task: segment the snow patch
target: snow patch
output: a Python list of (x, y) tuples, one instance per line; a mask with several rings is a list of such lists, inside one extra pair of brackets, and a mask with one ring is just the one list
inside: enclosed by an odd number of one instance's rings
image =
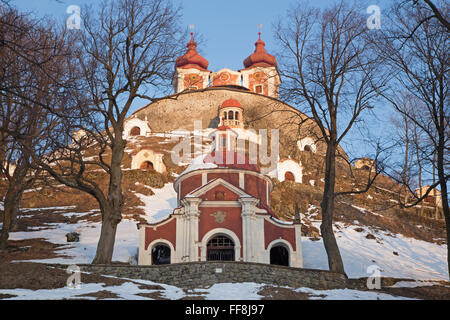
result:
[(166, 183), (163, 188), (159, 189), (152, 189), (155, 195), (147, 196), (142, 194), (136, 193), (139, 198), (144, 204), (144, 206), (140, 206), (145, 212), (145, 218), (148, 223), (155, 223), (163, 220), (167, 218), (173, 211), (177, 206), (177, 194), (174, 189), (172, 183)]
[[(336, 238), (343, 261), (346, 274), (352, 278), (366, 277), (371, 275), (366, 270), (371, 265), (378, 265), (381, 271), (381, 276), (427, 280), (447, 280), (449, 276), (446, 261), (447, 246), (406, 237), (400, 234), (393, 237), (389, 233), (363, 228), (367, 232), (356, 232), (352, 226), (346, 226), (341, 223), (335, 223), (339, 228), (339, 237)], [(328, 270), (328, 262), (322, 239), (313, 242), (307, 237), (302, 237), (304, 268), (308, 268)], [(382, 241), (379, 242), (364, 237), (369, 231)], [(321, 222), (313, 222), (314, 227), (319, 227)], [(398, 256), (392, 253), (397, 252)]]

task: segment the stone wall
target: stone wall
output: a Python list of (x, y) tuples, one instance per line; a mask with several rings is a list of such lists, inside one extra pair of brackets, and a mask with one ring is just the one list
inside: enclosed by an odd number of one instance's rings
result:
[(344, 275), (328, 271), (322, 270), (295, 268), (255, 263), (235, 262), (190, 262), (156, 266), (105, 265), (78, 265), (82, 271), (109, 275), (130, 278), (149, 280), (185, 288), (204, 287), (223, 282), (251, 282), (272, 284), (282, 286), (287, 286), (295, 288), (304, 286), (317, 289), (322, 289), (345, 288), (348, 284), (348, 278)]
[[(154, 132), (165, 132), (182, 129), (192, 131), (194, 127), (194, 120), (202, 120), (202, 128), (216, 128), (219, 123), (218, 113), (221, 104), (226, 100), (231, 98), (239, 101), (243, 108), (244, 129), (280, 129), (280, 157), (293, 157), (298, 149), (297, 140), (307, 137), (317, 140), (321, 135), (320, 130), (316, 123), (295, 108), (277, 99), (263, 95), (233, 88), (211, 87), (205, 89), (184, 92), (180, 94), (171, 95), (156, 101), (136, 111), (132, 116), (142, 120), (148, 119), (150, 129)], [(326, 151), (326, 145), (320, 141), (316, 141), (317, 150), (314, 150), (319, 154), (324, 155)], [(346, 158), (345, 152), (339, 147), (339, 152)], [(298, 125), (302, 123), (300, 130)]]

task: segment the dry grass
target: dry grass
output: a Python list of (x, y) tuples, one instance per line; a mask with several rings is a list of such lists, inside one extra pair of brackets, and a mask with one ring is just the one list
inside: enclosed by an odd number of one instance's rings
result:
[[(45, 264), (24, 262), (16, 263), (8, 263), (2, 262), (0, 265), (0, 288), (5, 289), (13, 289), (18, 288), (35, 290), (42, 289), (52, 289), (65, 287), (68, 275), (63, 269), (47, 266)], [(121, 285), (126, 281), (114, 278), (106, 277), (96, 274), (82, 274), (82, 283), (104, 283), (108, 286)]]

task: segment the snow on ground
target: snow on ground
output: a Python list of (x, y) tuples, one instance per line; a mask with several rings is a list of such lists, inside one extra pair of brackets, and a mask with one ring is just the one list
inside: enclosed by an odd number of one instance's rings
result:
[(205, 289), (193, 289), (192, 292), (201, 293), (204, 295), (207, 300), (260, 300), (263, 296), (257, 294), (262, 288), (265, 284), (261, 284), (246, 282), (244, 283), (218, 283), (213, 285), (209, 288)]
[[(68, 210), (76, 208), (76, 206), (74, 205), (72, 206), (57, 206), (53, 207), (35, 208), (21, 208), (20, 210), (21, 212), (25, 212), (41, 210)], [(60, 213), (58, 212), (53, 212), (56, 213)]]
[[(435, 281), (400, 281), (396, 283), (390, 288), (413, 288), (417, 287), (434, 286), (443, 286), (443, 284), (439, 282)], [(448, 287), (450, 286), (446, 286), (444, 287)]]
[[(336, 223), (336, 237), (343, 260), (346, 272), (349, 277), (353, 278), (370, 276), (366, 269), (372, 265), (378, 266), (382, 276), (402, 278), (410, 278), (418, 280), (448, 280), (448, 274), (446, 259), (446, 246), (405, 237), (399, 234), (394, 237), (385, 232), (365, 227), (363, 232), (355, 231), (356, 226), (346, 226), (341, 223)], [(12, 232), (10, 236), (12, 240), (36, 238), (43, 238), (53, 243), (64, 245), (60, 253), (69, 256), (69, 258), (57, 258), (34, 260), (35, 262), (56, 263), (90, 263), (95, 255), (101, 227), (101, 223), (82, 220), (76, 224), (48, 224), (52, 229), (45, 230), (39, 229), (26, 232)], [(144, 202), (147, 222), (156, 222), (165, 219), (173, 210), (176, 206), (176, 194), (170, 182), (160, 189), (154, 189), (155, 195), (149, 196), (139, 195)], [(118, 226), (113, 260), (118, 261), (136, 263), (136, 259), (138, 247), (138, 236), (137, 223), (133, 220), (123, 219)], [(306, 237), (302, 237), (304, 267), (328, 270), (327, 258), (322, 239), (313, 241)], [(80, 233), (80, 243), (67, 243), (65, 235), (74, 231)], [(368, 233), (375, 235), (377, 239), (366, 239)], [(72, 213), (81, 216), (92, 212)], [(312, 225), (319, 227), (320, 222), (315, 221)]]
[(372, 212), (364, 208), (356, 206), (352, 204), (348, 204), (352, 207), (358, 210), (363, 213), (369, 213), (373, 215), (380, 216), (382, 217), (382, 215)]
[[(446, 261), (446, 246), (406, 237), (398, 234), (393, 237), (382, 231), (374, 231), (365, 226), (363, 232), (356, 232), (354, 226), (345, 226), (340, 223), (335, 223), (341, 230), (336, 229), (335, 234), (344, 264), (345, 271), (350, 278), (365, 277), (372, 275), (372, 273), (367, 273), (367, 268), (372, 265), (377, 265), (381, 272), (381, 276), (385, 276), (401, 278), (410, 278), (424, 280), (448, 280), (448, 271)], [(327, 258), (322, 239), (313, 241), (306, 237), (302, 237), (304, 268), (327, 269), (328, 265)], [(368, 232), (375, 235), (378, 240), (365, 238)], [(314, 221), (313, 226), (319, 227), (319, 223)], [(398, 256), (393, 253), (397, 252)]]
[(316, 290), (309, 288), (299, 288), (294, 291), (307, 293), (311, 295), (309, 298), (315, 300), (319, 299), (328, 300), (399, 300), (415, 300), (410, 298), (394, 296), (388, 294), (382, 293), (375, 291), (364, 291), (349, 289), (318, 290)]
[[(101, 223), (82, 220), (75, 224), (56, 223), (48, 224), (49, 229), (45, 229), (41, 227), (25, 232), (14, 232), (10, 233), (10, 239), (15, 240), (39, 238), (43, 238), (53, 243), (64, 245), (57, 253), (68, 256), (67, 258), (63, 257), (44, 259), (32, 260), (33, 262), (52, 263), (61, 263), (65, 264), (70, 263), (91, 263), (94, 258), (101, 229)], [(148, 223), (152, 223), (164, 220), (168, 215), (172, 213), (177, 203), (177, 195), (173, 188), (173, 183), (167, 183), (160, 189), (153, 189), (155, 194), (151, 196), (147, 196), (140, 194), (135, 194), (146, 204), (142, 207), (146, 213), (145, 217)], [(129, 262), (136, 264), (137, 253), (138, 249), (138, 235), (137, 222), (133, 220), (122, 219), (117, 228), (116, 238), (114, 250), (113, 261)], [(98, 209), (80, 213), (74, 212), (54, 212), (68, 217), (99, 213)], [(65, 234), (77, 231), (80, 235), (80, 242), (75, 242), (67, 243)], [(76, 206), (69, 206), (67, 207), (53, 207), (34, 209), (24, 209), (24, 211), (37, 210), (70, 210)]]
[[(14, 232), (10, 233), (10, 239), (15, 240), (39, 238), (43, 238), (53, 243), (65, 245), (57, 252), (60, 254), (70, 256), (66, 258), (62, 257), (45, 259), (29, 260), (26, 261), (49, 263), (60, 263), (64, 264), (73, 263), (77, 264), (91, 263), (94, 258), (101, 229), (101, 223), (97, 222), (81, 221), (76, 224), (69, 224), (59, 223), (47, 224), (52, 228), (44, 230), (39, 230), (23, 232)], [(123, 219), (118, 225), (114, 250), (113, 261), (119, 261), (136, 263), (135, 258), (137, 256), (138, 236), (137, 223), (132, 220)], [(67, 243), (65, 235), (71, 232), (76, 232), (80, 233), (80, 242)]]
[[(53, 289), (42, 289), (38, 290), (20, 289), (0, 289), (0, 294), (7, 294), (16, 296), (4, 300), (30, 300), (81, 299), (97, 299), (94, 297), (78, 297), (82, 295), (94, 293), (105, 290), (117, 295), (119, 299), (146, 300), (152, 300), (152, 298), (139, 295), (156, 293), (162, 298), (176, 300), (191, 296), (203, 296), (207, 300), (261, 300), (264, 296), (257, 294), (266, 285), (254, 283), (221, 283), (215, 284), (208, 288), (201, 288), (184, 291), (183, 289), (177, 287), (145, 280), (122, 278), (113, 277), (127, 281), (121, 285), (107, 286), (103, 283), (82, 283), (82, 273), (80, 288), (71, 288), (65, 287)], [(341, 300), (380, 300), (407, 299), (403, 297), (398, 297), (387, 294), (374, 291), (363, 291), (346, 289), (324, 290), (316, 290), (308, 288), (295, 288), (283, 287), (298, 292), (303, 292), (310, 295), (310, 299)], [(162, 289), (142, 289), (138, 287), (142, 284), (162, 286)]]
[[(137, 295), (140, 293), (153, 293), (160, 292), (162, 298), (174, 300), (182, 298), (184, 295), (183, 290), (179, 288), (163, 284), (155, 283), (150, 281), (135, 280), (114, 286), (107, 286), (103, 283), (91, 283), (81, 284), (79, 288), (71, 288), (65, 287), (53, 289), (27, 290), (29, 289), (0, 289), (1, 294), (17, 295), (9, 300), (36, 300), (75, 299), (81, 299), (79, 298), (95, 300), (95, 297), (77, 297), (77, 296), (86, 294), (95, 293), (101, 291), (106, 290), (118, 296), (116, 299), (136, 300), (145, 300), (152, 299)], [(149, 284), (162, 286), (164, 290), (142, 289), (138, 288), (140, 284)]]
[(146, 205), (139, 207), (143, 209), (146, 214), (145, 217), (148, 223), (153, 223), (161, 221), (168, 217), (173, 211), (177, 206), (177, 194), (174, 189), (172, 183), (166, 183), (163, 188), (159, 189), (153, 188), (154, 195), (146, 196), (142, 194), (136, 193), (139, 198)]

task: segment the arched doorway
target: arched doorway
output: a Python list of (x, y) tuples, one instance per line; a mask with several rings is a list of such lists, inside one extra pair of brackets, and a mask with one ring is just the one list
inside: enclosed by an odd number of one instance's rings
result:
[(136, 126), (134, 127), (130, 130), (130, 136), (139, 136), (140, 134), (140, 128)]
[(311, 152), (312, 152), (311, 146), (309, 145), (305, 145), (304, 147), (304, 151)]
[(207, 244), (207, 261), (235, 261), (235, 245), (233, 240), (223, 235), (219, 235), (212, 238)]
[(295, 181), (295, 178), (293, 173), (289, 171), (288, 171), (286, 172), (285, 173), (285, 181)]
[(154, 167), (152, 162), (150, 161), (145, 161), (141, 164), (140, 169), (149, 170), (154, 170)]
[(281, 245), (274, 245), (270, 250), (270, 264), (277, 265), (285, 266), (289, 266), (289, 252), (287, 248), (285, 246)]
[(155, 246), (154, 246), (152, 250), (152, 264), (155, 265), (170, 264), (171, 251), (170, 250), (169, 246), (168, 246), (164, 244), (159, 244)]

